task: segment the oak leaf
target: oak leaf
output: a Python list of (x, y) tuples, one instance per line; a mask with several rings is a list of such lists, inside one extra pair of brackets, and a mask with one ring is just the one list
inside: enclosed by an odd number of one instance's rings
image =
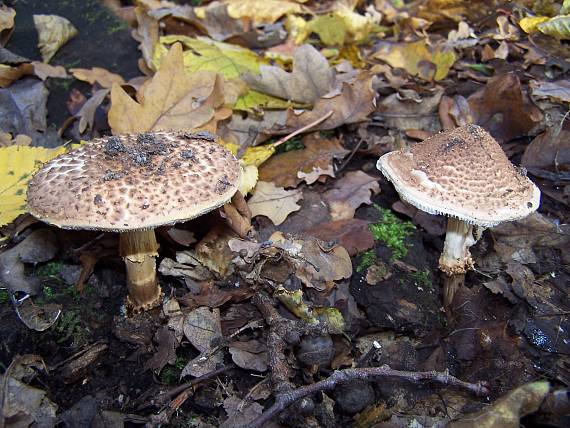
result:
[(245, 75), (244, 79), (252, 88), (264, 93), (303, 103), (313, 103), (331, 90), (334, 80), (333, 72), (326, 58), (316, 49), (310, 45), (303, 45), (296, 49), (293, 58), (293, 72), (288, 72), (277, 66), (260, 65), (260, 75), (256, 76), (249, 74)]
[(90, 69), (75, 68), (71, 68), (69, 71), (76, 79), (90, 83), (92, 85), (96, 83), (103, 88), (111, 88), (114, 82), (122, 86), (125, 82), (124, 79), (119, 75), (111, 72), (103, 68), (98, 67), (94, 67)]
[(289, 214), (300, 209), (300, 207), (297, 203), (302, 197), (302, 190), (286, 190), (270, 182), (258, 181), (252, 196), (248, 202), (253, 217), (260, 215), (266, 216), (276, 225), (283, 223)]
[(334, 188), (325, 192), (323, 196), (329, 205), (331, 216), (333, 220), (344, 220), (353, 218), (355, 213), (356, 208), (363, 204), (372, 204), (370, 196), (380, 192), (380, 187), (378, 183), (378, 179), (361, 171), (352, 171), (346, 173), (343, 177), (335, 182)]
[(150, 81), (139, 89), (141, 104), (134, 100), (115, 82), (111, 91), (111, 107), (109, 111), (109, 123), (114, 133), (135, 133), (153, 130), (191, 130), (199, 128), (205, 125), (215, 117), (215, 109), (223, 105), (223, 84), (220, 76), (210, 72), (197, 72), (190, 75), (185, 73), (183, 64), (182, 45), (175, 43), (162, 63), (160, 68)]
[[(295, 187), (302, 182), (304, 178), (318, 168), (321, 170), (328, 170), (332, 165), (333, 159), (340, 159), (347, 155), (349, 151), (343, 148), (338, 140), (329, 140), (321, 139), (311, 134), (303, 139), (304, 149), (298, 150), (294, 150), (274, 156), (268, 160), (260, 167), (259, 174), (260, 180), (274, 182), (276, 185), (284, 187)], [(298, 177), (300, 172), (305, 173), (305, 176)]]

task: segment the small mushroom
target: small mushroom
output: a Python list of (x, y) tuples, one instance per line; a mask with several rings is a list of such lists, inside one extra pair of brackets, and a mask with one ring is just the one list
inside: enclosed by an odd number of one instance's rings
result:
[(465, 272), (474, 267), (469, 250), (481, 235), (483, 228), (492, 227), (500, 223), (524, 218), (537, 209), (540, 202), (540, 191), (526, 175), (525, 171), (514, 166), (491, 135), (478, 125), (467, 125), (451, 130), (442, 132), (408, 148), (383, 155), (376, 166), (393, 184), (401, 198), (423, 211), (432, 214), (441, 214), (449, 217), (443, 253), (439, 261), (439, 267), (444, 273), (444, 307), (449, 308), (457, 289), (463, 284)]
[(155, 132), (135, 135), (112, 136), (95, 140), (49, 161), (36, 173), (30, 182), (27, 197), (29, 212), (42, 221), (66, 229), (82, 229), (120, 232), (120, 252), (126, 264), (128, 293), (127, 306), (135, 312), (159, 305), (162, 292), (156, 278), (156, 261), (158, 248), (154, 228), (195, 218), (227, 203), (236, 192), (240, 177), (239, 163), (231, 153), (215, 141), (216, 137), (208, 133)]

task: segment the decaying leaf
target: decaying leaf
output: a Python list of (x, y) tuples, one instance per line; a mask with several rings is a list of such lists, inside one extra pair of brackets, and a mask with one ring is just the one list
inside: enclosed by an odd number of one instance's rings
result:
[(55, 54), (59, 49), (62, 46), (75, 36), (78, 32), (76, 28), (72, 25), (70, 21), (65, 18), (55, 15), (33, 15), (34, 24), (38, 33), (39, 41), (39, 46), (43, 61), (47, 63)]
[(559, 101), (570, 103), (570, 81), (566, 80), (559, 80), (554, 82), (542, 81), (534, 81), (530, 82), (530, 87), (532, 88), (532, 92), (533, 96), (538, 97), (547, 97)]
[(94, 123), (96, 110), (101, 104), (109, 93), (110, 89), (100, 89), (93, 94), (91, 98), (90, 98), (85, 102), (77, 113), (77, 116), (80, 118), (79, 123), (79, 132), (83, 134), (87, 128), (92, 129)]
[(542, 33), (553, 37), (559, 39), (566, 40), (570, 39), (570, 18), (569, 14), (564, 16), (557, 16), (537, 24), (536, 27)]
[(32, 74), (33, 72), (33, 65), (26, 63), (16, 66), (12, 66), (0, 64), (0, 88), (4, 88), (10, 85), (15, 81), (21, 78), (22, 76)]
[(203, 126), (215, 118), (216, 109), (224, 103), (223, 82), (219, 75), (209, 72), (197, 72), (190, 75), (186, 74), (183, 67), (182, 46), (178, 44), (174, 44), (166, 57), (160, 68), (147, 85), (142, 88), (142, 99), (140, 103), (132, 99), (118, 84), (114, 82), (111, 94), (112, 105), (109, 114), (109, 123), (114, 133), (134, 133), (155, 130), (192, 130)]
[(342, 220), (319, 224), (309, 229), (305, 229), (302, 233), (309, 236), (313, 236), (324, 241), (333, 241), (346, 248), (350, 257), (374, 247), (374, 239), (369, 228), (369, 222), (361, 219), (351, 219), (347, 220)]
[(31, 63), (33, 67), (34, 74), (39, 78), (44, 81), (48, 78), (59, 78), (64, 79), (69, 78), (68, 74), (63, 66), (53, 66), (39, 61), (35, 61)]
[(224, 400), (223, 405), (228, 417), (224, 422), (220, 424), (220, 428), (226, 428), (243, 427), (247, 426), (255, 419), (263, 413), (263, 406), (255, 402), (251, 402), (243, 400), (235, 396), (230, 396)]
[(304, 149), (289, 151), (285, 153), (274, 156), (265, 162), (259, 169), (259, 179), (265, 181), (272, 181), (276, 186), (291, 187), (296, 187), (305, 177), (299, 175), (299, 173), (310, 174), (315, 170), (328, 171), (332, 166), (333, 159), (341, 159), (350, 152), (343, 148), (339, 141), (335, 139), (321, 139), (313, 133), (303, 139)]
[(215, 369), (217, 365), (223, 361), (223, 357), (221, 353), (207, 353), (216, 345), (212, 342), (222, 337), (220, 319), (220, 313), (218, 309), (212, 309), (205, 307), (200, 307), (187, 314), (184, 321), (184, 335), (201, 354), (189, 362), (183, 369), (181, 376), (191, 375), (196, 377), (201, 376)]
[(260, 372), (265, 372), (268, 368), (268, 360), (267, 347), (262, 342), (255, 340), (251, 340), (246, 342), (233, 342), (229, 349), (232, 359), (238, 366), (247, 370), (252, 370)]
[(158, 373), (168, 364), (174, 364), (176, 360), (176, 348), (178, 344), (176, 338), (175, 332), (166, 326), (158, 329), (154, 336), (154, 339), (158, 347), (156, 351), (150, 359), (145, 362), (144, 369), (147, 370), (152, 370)]
[(26, 191), (28, 182), (33, 174), (43, 163), (64, 152), (66, 148), (60, 147), (53, 149), (48, 149), (40, 147), (14, 146), (0, 147), (0, 226), (7, 224), (14, 220), (18, 215), (23, 214), (26, 210)]
[(332, 89), (333, 79), (333, 74), (326, 58), (311, 45), (302, 45), (295, 51), (293, 59), (293, 69), (290, 73), (277, 66), (260, 65), (260, 76), (245, 75), (244, 79), (253, 89), (282, 98), (303, 103), (313, 103)]
[(251, 198), (249, 199), (248, 204), (252, 213), (252, 217), (263, 215), (269, 218), (276, 225), (283, 223), (289, 214), (300, 209), (300, 207), (297, 203), (302, 197), (302, 192), (299, 190), (286, 190), (282, 187), (278, 187), (272, 182), (258, 181)]
[(403, 68), (410, 74), (414, 76), (418, 76), (426, 80), (434, 80), (439, 81), (446, 77), (456, 60), (456, 54), (448, 48), (428, 45), (428, 41), (425, 39), (414, 42), (379, 42), (378, 46), (378, 50), (374, 53), (373, 58), (384, 61), (396, 68)]
[(538, 410), (544, 398), (549, 393), (549, 383), (546, 381), (538, 381), (526, 384), (512, 391), (491, 405), (486, 407), (481, 411), (472, 415), (467, 415), (446, 425), (451, 428), (490, 428), (494, 427), (517, 428), (520, 426), (520, 418)]
[(369, 175), (361, 171), (352, 171), (346, 173), (343, 177), (336, 181), (333, 188), (325, 192), (323, 196), (326, 202), (329, 204), (331, 216), (333, 220), (345, 220), (353, 218), (355, 213), (356, 208), (363, 204), (372, 204), (370, 196), (380, 192), (380, 188), (377, 178)]
[(16, 11), (14, 9), (2, 4), (0, 7), (0, 46), (4, 46), (6, 44), (10, 37), (14, 27), (14, 19), (16, 15)]
[(119, 75), (111, 72), (103, 68), (98, 67), (94, 67), (91, 69), (71, 68), (69, 71), (76, 79), (88, 82), (92, 85), (96, 83), (103, 88), (111, 88), (115, 82), (119, 85), (123, 85), (125, 82), (123, 78)]

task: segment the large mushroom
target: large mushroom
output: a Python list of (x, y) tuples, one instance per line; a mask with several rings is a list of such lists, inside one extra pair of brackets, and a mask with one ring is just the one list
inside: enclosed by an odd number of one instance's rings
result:
[(491, 227), (503, 222), (516, 220), (527, 216), (539, 207), (540, 191), (521, 169), (514, 166), (508, 159), (500, 146), (488, 132), (476, 125), (468, 125), (440, 133), (408, 148), (383, 155), (377, 163), (378, 169), (391, 181), (403, 200), (430, 214), (442, 214), (449, 217), (443, 252), (438, 264), (444, 275), (444, 307), (449, 308), (457, 289), (463, 284), (465, 272), (473, 267), (469, 249), (477, 240), (483, 229), (476, 229), (474, 234), (474, 226), (481, 228)]
[(240, 166), (234, 156), (217, 142), (214, 135), (206, 133), (156, 132), (133, 135), (121, 135), (94, 140), (73, 151), (60, 155), (44, 165), (30, 181), (27, 198), (29, 212), (42, 221), (62, 228), (97, 230), (120, 233), (120, 252), (126, 264), (128, 293), (127, 304), (133, 312), (149, 309), (160, 303), (161, 290), (156, 277), (156, 261), (158, 246), (153, 228), (192, 219), (227, 203), (236, 192), (240, 176)]

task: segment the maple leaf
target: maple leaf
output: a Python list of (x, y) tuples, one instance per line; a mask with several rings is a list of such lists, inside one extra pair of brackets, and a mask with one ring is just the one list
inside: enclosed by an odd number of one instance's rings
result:
[(65, 147), (59, 147), (52, 149), (48, 149), (41, 147), (33, 147), (16, 145), (5, 147), (0, 147), (0, 226), (6, 225), (14, 220), (17, 216), (26, 212), (26, 193), (27, 185), (33, 174), (43, 163), (64, 152)]
[(261, 92), (303, 103), (313, 103), (332, 89), (333, 81), (333, 73), (326, 58), (316, 49), (310, 45), (303, 45), (296, 49), (293, 59), (293, 69), (290, 73), (276, 66), (260, 65), (260, 76), (245, 75), (244, 80), (253, 88)]
[(332, 165), (333, 158), (340, 159), (347, 155), (349, 151), (343, 148), (338, 140), (328, 140), (317, 138), (313, 133), (303, 139), (304, 149), (290, 151), (274, 156), (265, 162), (260, 168), (259, 172), (260, 180), (274, 182), (276, 185), (286, 187), (295, 187), (304, 179), (303, 175), (299, 178), (299, 171), (309, 175), (315, 169), (328, 170)]
[(115, 82), (111, 91), (111, 107), (109, 111), (109, 123), (114, 133), (135, 133), (153, 130), (190, 130), (197, 129), (205, 125), (215, 117), (215, 109), (223, 105), (223, 83), (221, 77), (215, 73), (207, 72), (197, 72), (191, 75), (185, 73), (183, 63), (182, 46), (178, 42), (171, 47), (160, 68), (147, 85), (143, 85), (139, 92), (141, 104), (134, 100)]
[(253, 217), (260, 215), (266, 216), (276, 225), (283, 223), (289, 214), (300, 209), (300, 205), (296, 204), (302, 198), (302, 194), (301, 190), (286, 190), (270, 182), (258, 181), (252, 196), (248, 202)]
[(346, 173), (343, 177), (336, 182), (334, 188), (324, 193), (323, 196), (329, 205), (331, 216), (333, 220), (342, 220), (353, 219), (356, 208), (363, 204), (372, 204), (370, 196), (380, 192), (380, 188), (378, 183), (378, 179), (361, 171), (352, 171)]

